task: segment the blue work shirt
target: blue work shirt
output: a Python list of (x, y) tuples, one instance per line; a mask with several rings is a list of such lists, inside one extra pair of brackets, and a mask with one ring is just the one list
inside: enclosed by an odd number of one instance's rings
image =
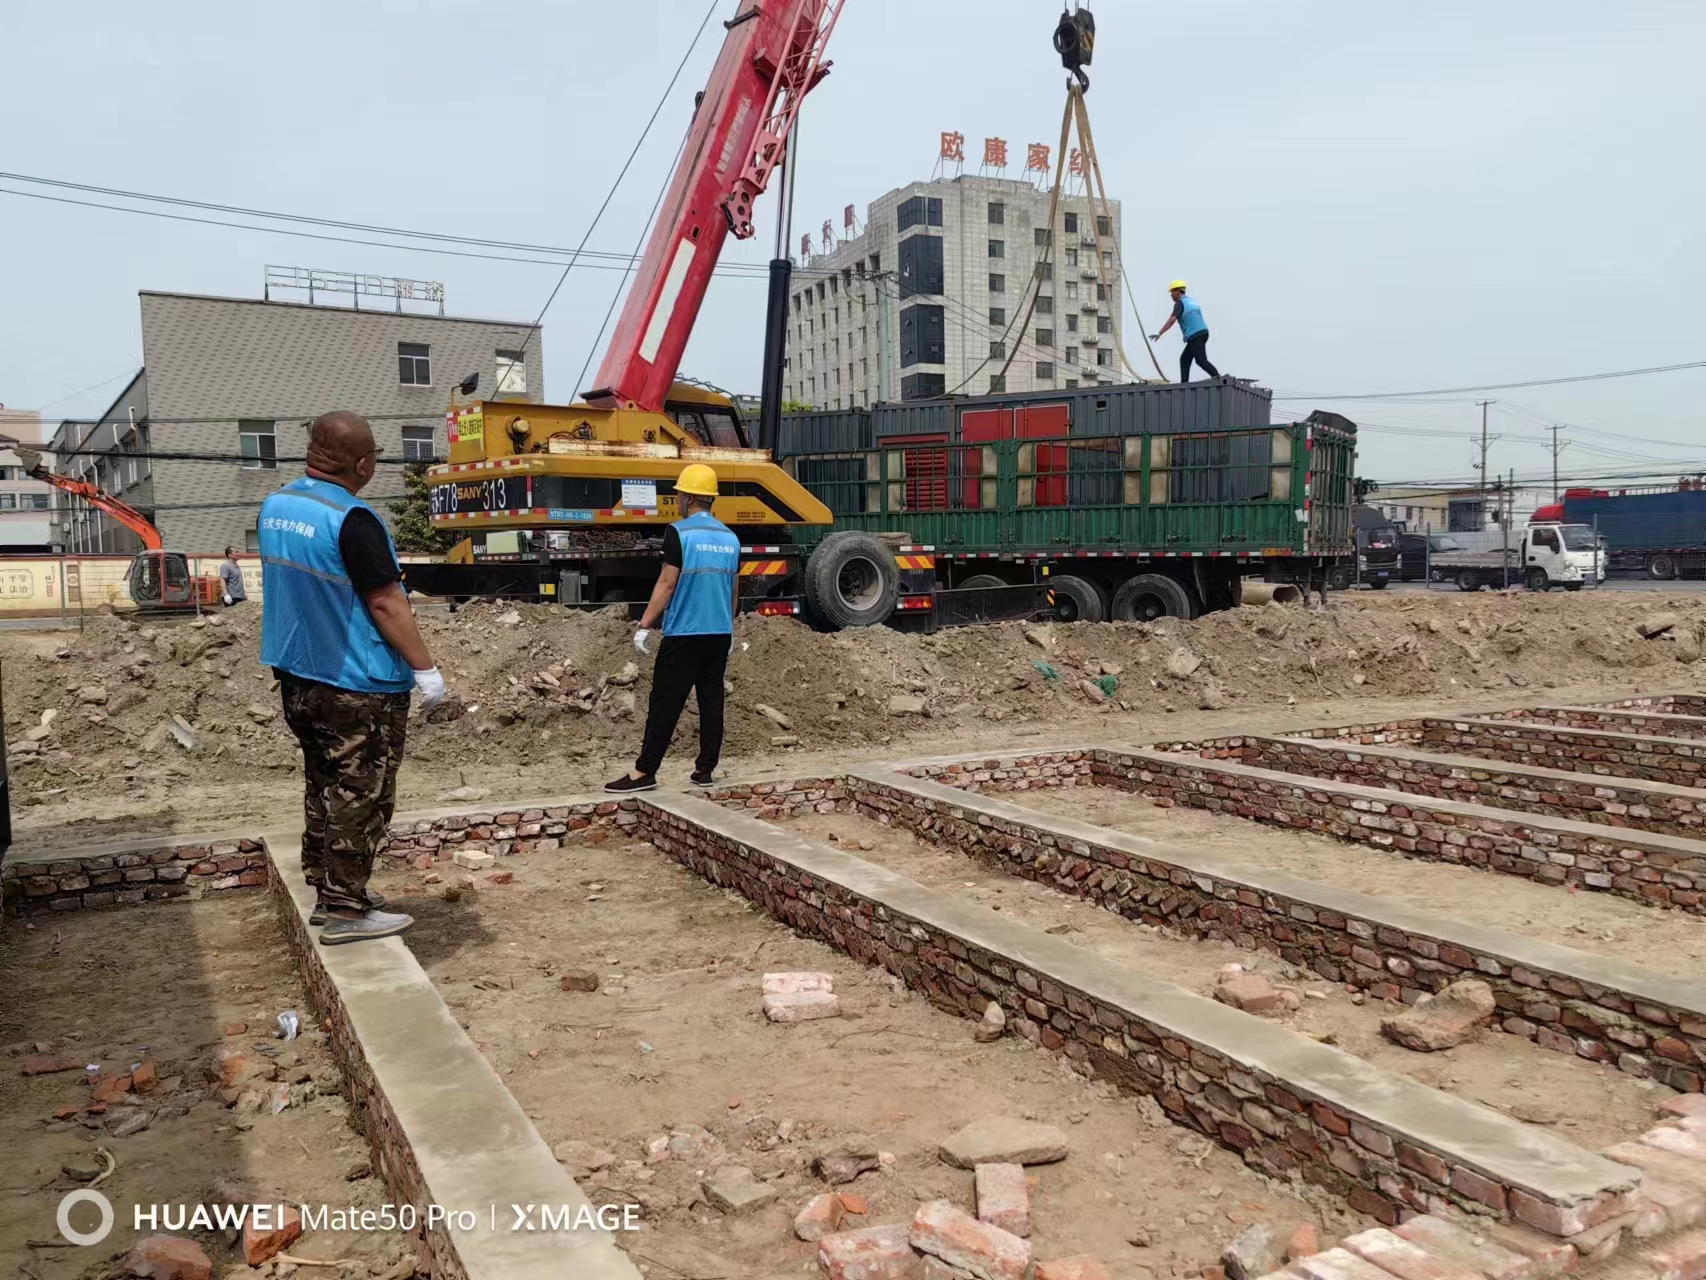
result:
[(1176, 301), (1172, 316), (1178, 324), (1184, 337), (1188, 339), (1208, 330), (1200, 306), (1187, 294)]
[[(733, 595), (740, 564), (740, 541), (735, 534), (707, 512), (699, 512), (670, 526), (680, 543), (680, 577), (662, 620), (664, 636), (713, 635), (732, 635), (734, 610)], [(670, 550), (666, 551), (666, 562), (674, 563)]]

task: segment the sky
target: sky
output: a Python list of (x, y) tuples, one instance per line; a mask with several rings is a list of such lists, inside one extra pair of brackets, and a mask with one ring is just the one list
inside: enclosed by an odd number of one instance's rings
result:
[[(1706, 360), (1706, 167), (1699, 162), (1706, 111), (1706, 8), (1696, 0), (1459, 0), (1371, 4), (1364, 0), (1208, 0), (1170, 5), (1101, 0), (1089, 105), (1105, 178), (1123, 207), (1125, 261), (1148, 329), (1165, 314), (1167, 282), (1183, 275), (1206, 312), (1218, 367), (1274, 388), (1285, 417), (1331, 407), (1364, 426), (1359, 472), (1390, 483), (1470, 477), (1483, 398), (1491, 398), (1489, 470), (1549, 475), (1549, 425), (1561, 422), (1563, 476), (1706, 469), (1706, 369), (1502, 392), (1363, 402), (1318, 397), (1503, 383)], [(703, 1), (306, 0), (286, 7), (82, 0), (76, 5), (16, 5), (7, 17), (7, 89), (0, 110), (0, 171), (269, 210), (562, 247), (579, 243), (707, 12)], [(562, 267), (494, 262), (181, 223), (0, 194), (0, 403), (59, 417), (99, 414), (140, 361), (138, 289), (258, 297), (267, 263), (444, 281), (450, 314), (532, 321)], [(932, 170), (940, 131), (1007, 138), (1012, 152), (1057, 137), (1065, 77), (1049, 43), (1058, 8), (1045, 0), (848, 0), (829, 50), (835, 68), (804, 108), (793, 237)], [(588, 247), (633, 253), (737, 0), (718, 0), (712, 19)], [(737, 392), (759, 389), (765, 284), (758, 271), (714, 282), (682, 370)], [(544, 317), (546, 392), (563, 401), (578, 387), (621, 273), (577, 267)], [(724, 262), (766, 263), (776, 227), (774, 194), (759, 205), (755, 240), (730, 244)], [(95, 198), (0, 178), (4, 190)], [(1161, 359), (1176, 368), (1177, 336), (1169, 335)]]

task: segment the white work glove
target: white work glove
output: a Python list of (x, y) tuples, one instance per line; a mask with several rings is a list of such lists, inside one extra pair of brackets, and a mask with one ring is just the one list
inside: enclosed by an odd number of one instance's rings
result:
[(224, 605), (228, 607), (233, 604), (233, 597), (228, 593), (224, 593), (222, 596), (222, 601)]
[(652, 633), (650, 629), (641, 628), (636, 630), (633, 639), (633, 645), (637, 653), (643, 656), (647, 655), (649, 639)]
[(446, 682), (437, 667), (423, 670), (414, 670), (415, 689), (420, 693), (420, 709), (423, 715), (432, 712), (444, 699), (447, 692)]

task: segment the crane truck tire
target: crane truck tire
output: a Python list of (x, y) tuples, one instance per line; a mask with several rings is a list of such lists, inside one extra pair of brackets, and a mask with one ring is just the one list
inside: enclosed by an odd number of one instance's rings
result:
[(959, 584), (957, 589), (966, 590), (977, 590), (1002, 588), (1010, 585), (1002, 579), (992, 574), (980, 574), (967, 579)]
[(1177, 581), (1159, 574), (1142, 574), (1130, 578), (1117, 589), (1113, 597), (1112, 616), (1114, 621), (1152, 621), (1163, 616), (1190, 619), (1193, 615), (1189, 595)]
[(1479, 591), (1483, 585), (1479, 576), (1475, 570), (1466, 568), (1459, 571), (1456, 577), (1456, 584), (1461, 591), (1468, 592)]
[(805, 568), (804, 583), (806, 600), (815, 617), (831, 630), (871, 627), (885, 623), (893, 613), (899, 600), (899, 571), (892, 550), (881, 541), (865, 533), (845, 532), (830, 535), (814, 550)]
[(1094, 584), (1084, 579), (1072, 576), (1056, 576), (1049, 579), (1050, 594), (1056, 620), (1067, 622), (1102, 622), (1106, 615), (1102, 594)]

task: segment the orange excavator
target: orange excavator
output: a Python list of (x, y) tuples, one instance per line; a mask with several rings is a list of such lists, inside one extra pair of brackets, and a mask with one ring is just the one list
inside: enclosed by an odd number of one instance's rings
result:
[(135, 556), (126, 575), (129, 593), (138, 610), (153, 611), (193, 610), (217, 605), (222, 591), (218, 578), (192, 575), (185, 553), (163, 550), (163, 537), (151, 521), (141, 512), (91, 483), (48, 471), (39, 452), (0, 439), (0, 447), (9, 447), (17, 454), (25, 475), (79, 498), (118, 521), (141, 538), (144, 550)]

